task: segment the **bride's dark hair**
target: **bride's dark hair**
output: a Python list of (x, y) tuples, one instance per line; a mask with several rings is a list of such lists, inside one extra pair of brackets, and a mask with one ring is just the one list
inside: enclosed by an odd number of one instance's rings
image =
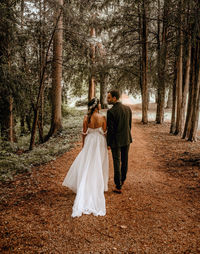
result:
[(88, 115), (87, 113), (88, 117), (88, 125), (90, 123), (92, 114), (93, 114), (96, 108), (98, 108), (99, 102), (99, 100), (97, 98), (93, 98), (93, 99), (89, 101), (88, 106)]

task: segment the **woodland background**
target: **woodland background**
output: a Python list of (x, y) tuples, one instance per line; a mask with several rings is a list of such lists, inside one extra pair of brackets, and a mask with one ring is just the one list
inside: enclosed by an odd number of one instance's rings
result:
[(198, 141), (198, 131), (200, 88), (200, 2), (196, 0), (124, 0), (120, 1), (104, 0), (95, 1), (39, 0), (26, 1), (22, 0), (2, 0), (0, 4), (0, 135), (0, 179), (9, 180), (17, 173), (31, 170), (32, 165), (37, 165), (56, 158), (60, 154), (68, 150), (80, 136), (83, 115), (88, 101), (95, 96), (99, 97), (103, 108), (107, 108), (106, 95), (110, 88), (115, 88), (136, 98), (140, 97), (142, 105), (142, 122), (148, 125), (150, 99), (155, 98), (156, 111), (154, 121), (158, 124), (163, 124), (165, 120), (165, 112), (170, 113), (170, 133), (188, 141)]

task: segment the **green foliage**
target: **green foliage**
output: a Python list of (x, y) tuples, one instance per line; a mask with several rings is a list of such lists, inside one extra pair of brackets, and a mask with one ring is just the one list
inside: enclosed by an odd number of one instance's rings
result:
[(57, 156), (61, 155), (70, 149), (75, 146), (75, 144), (80, 138), (81, 133), (83, 116), (85, 112), (71, 108), (63, 107), (63, 110), (65, 117), (63, 120), (63, 129), (61, 133), (55, 137), (50, 138), (49, 141), (43, 144), (37, 144), (32, 151), (28, 151), (30, 135), (26, 136), (23, 136), (18, 139), (18, 143), (11, 143), (0, 140), (0, 180), (4, 181), (8, 181), (13, 179), (14, 175), (21, 173), (30, 171), (33, 166), (37, 166), (48, 162), (52, 160), (55, 160)]

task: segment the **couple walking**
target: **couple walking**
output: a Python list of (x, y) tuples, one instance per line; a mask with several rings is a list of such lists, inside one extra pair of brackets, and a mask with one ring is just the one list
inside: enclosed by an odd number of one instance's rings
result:
[(99, 113), (100, 107), (101, 107), (98, 99), (94, 98), (88, 104), (88, 114), (84, 117), (83, 124), (83, 131), (82, 135), (83, 139), (83, 147), (70, 168), (62, 184), (76, 193), (76, 196), (73, 207), (72, 217), (80, 216), (83, 214), (89, 214), (93, 213), (96, 216), (100, 215), (102, 216), (106, 214), (106, 210), (104, 192), (108, 190), (109, 165), (108, 160), (108, 149), (111, 149), (112, 153), (114, 168), (114, 179), (115, 187), (112, 191), (120, 194), (122, 186), (126, 178), (128, 163), (128, 154), (130, 143), (132, 142), (131, 133), (132, 113), (130, 108), (119, 102), (119, 93), (117, 90), (113, 90), (107, 93), (107, 103), (114, 106), (107, 111), (107, 119)]

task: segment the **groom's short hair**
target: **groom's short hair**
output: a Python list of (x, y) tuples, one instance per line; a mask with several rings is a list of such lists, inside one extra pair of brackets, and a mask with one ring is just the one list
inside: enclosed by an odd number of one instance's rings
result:
[(113, 96), (111, 97), (116, 97), (117, 100), (119, 100), (120, 96), (120, 94), (118, 90), (111, 90), (107, 93), (109, 93)]

